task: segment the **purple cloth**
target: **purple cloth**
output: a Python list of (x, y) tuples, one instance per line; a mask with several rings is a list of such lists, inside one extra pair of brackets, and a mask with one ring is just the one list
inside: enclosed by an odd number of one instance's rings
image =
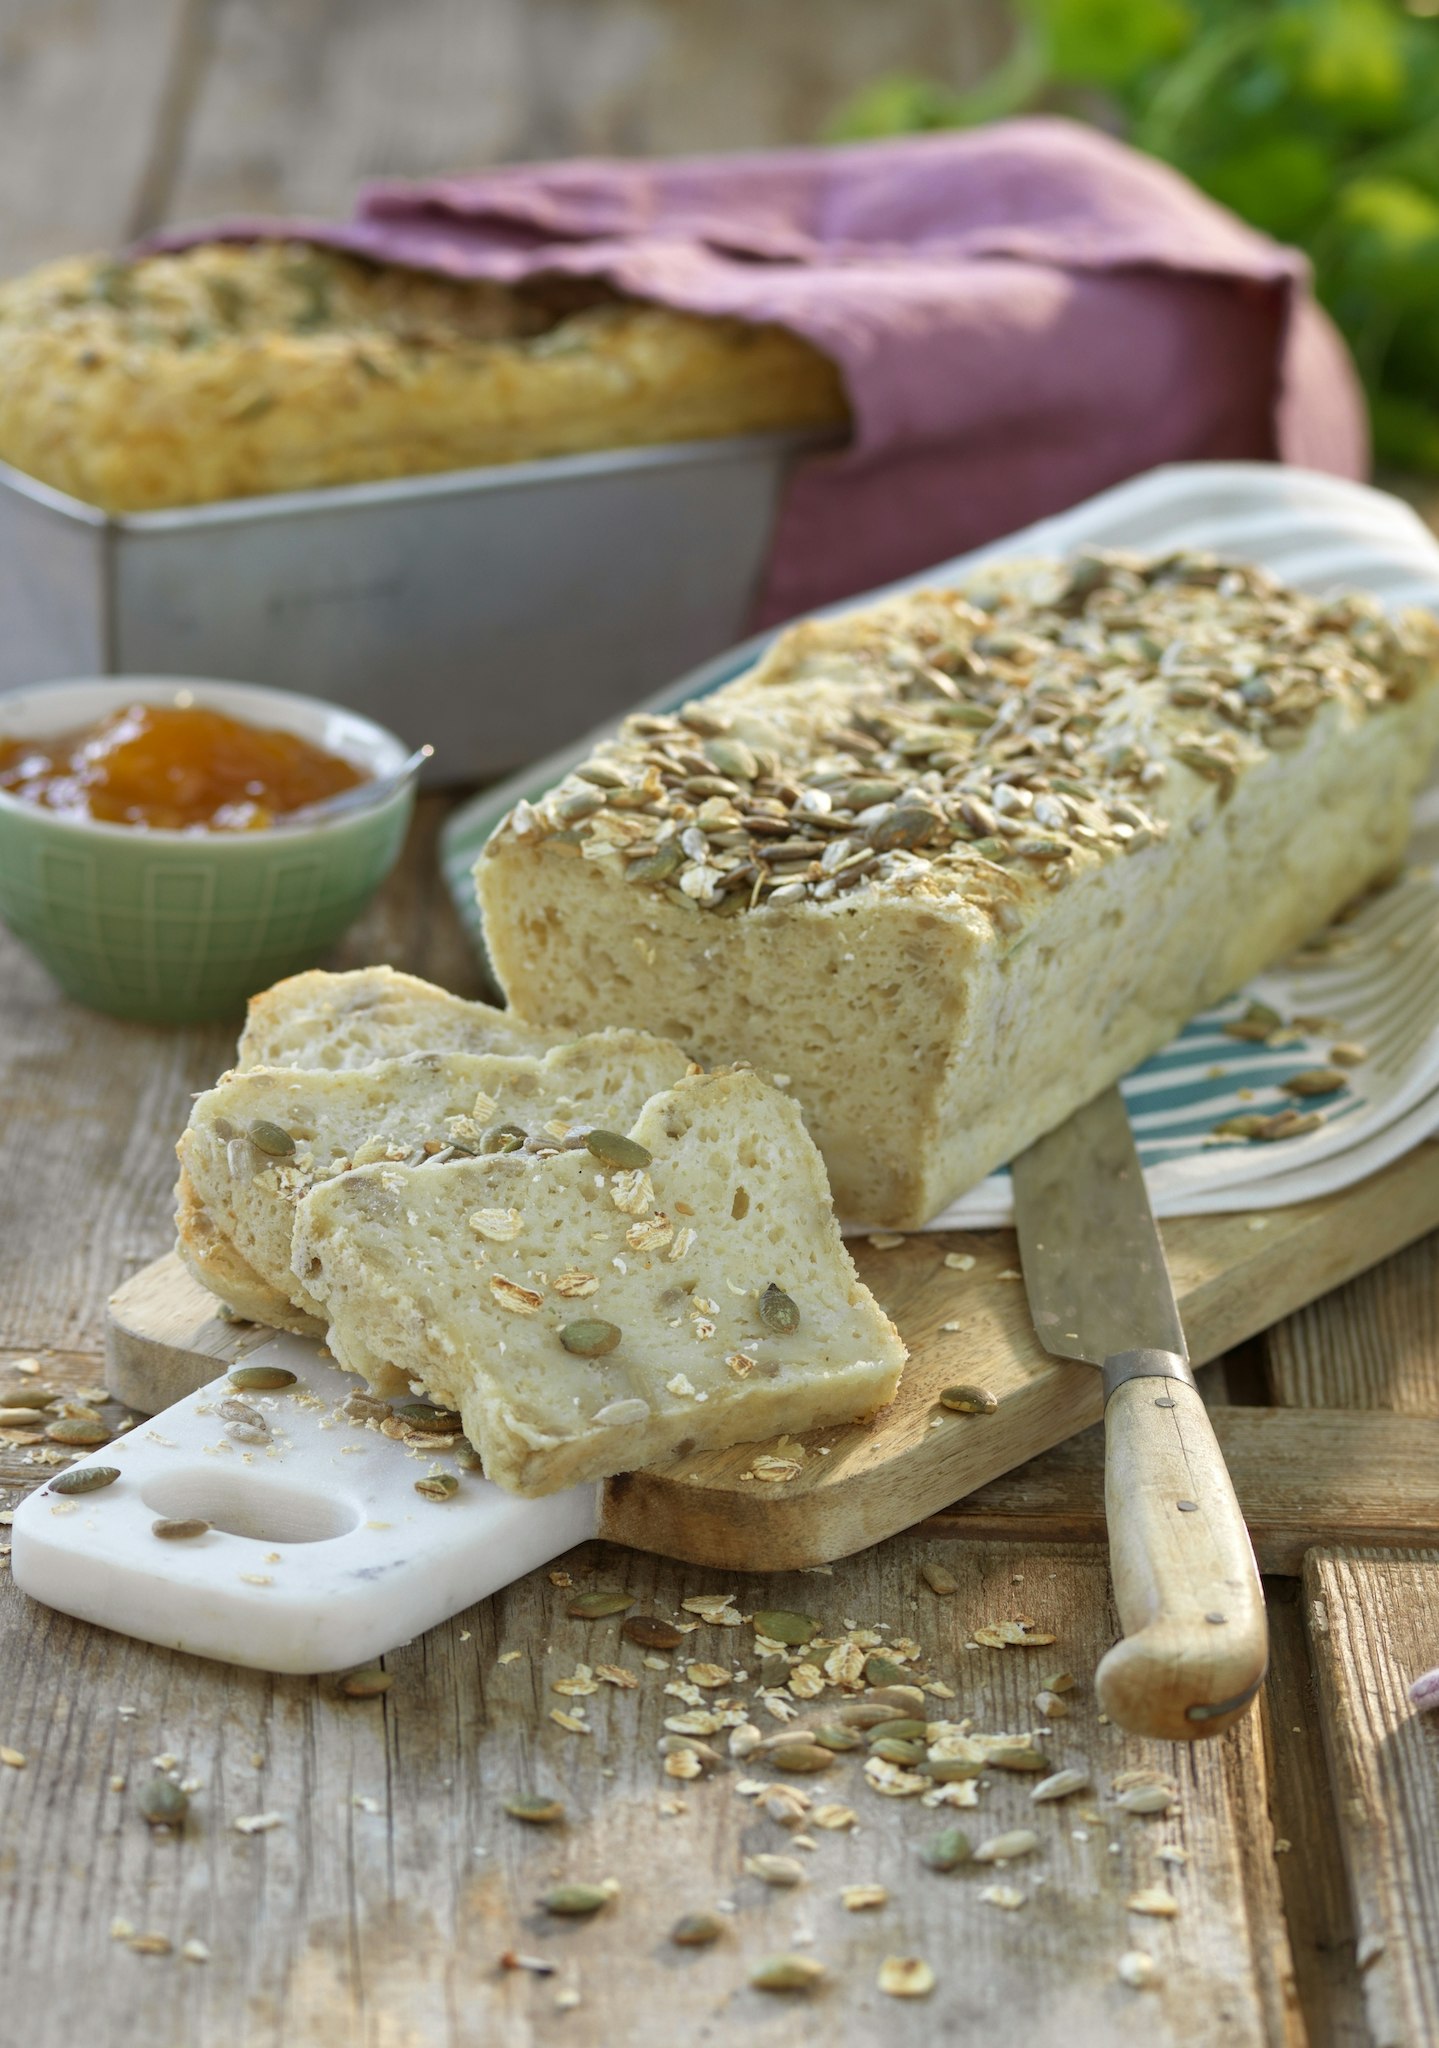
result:
[(1304, 257), (1251, 230), (1172, 171), (1089, 128), (1042, 116), (960, 133), (832, 148), (653, 162), (582, 160), (367, 188), (351, 223), (228, 221), (218, 232), (246, 237), (295, 231), (370, 256), (453, 275), (514, 281), (542, 271), (587, 275), (679, 309), (779, 323), (806, 337), (841, 366), (855, 421), (850, 445), (800, 464), (784, 499), (756, 623), (773, 621), (917, 569), (1005, 533), (1163, 461), (1271, 458), (1354, 477), (1367, 470), (1366, 413), (1341, 340), (1312, 297)]

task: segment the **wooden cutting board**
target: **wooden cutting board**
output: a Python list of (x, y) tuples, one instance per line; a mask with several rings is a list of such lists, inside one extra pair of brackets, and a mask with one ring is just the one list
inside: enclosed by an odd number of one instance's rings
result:
[[(708, 1453), (614, 1478), (605, 1484), (600, 1534), (637, 1548), (727, 1570), (790, 1570), (854, 1553), (950, 1505), (1100, 1419), (1101, 1376), (1090, 1367), (1050, 1358), (1033, 1335), (1012, 1232), (991, 1233), (914, 1235), (886, 1251), (860, 1239), (851, 1245), (861, 1274), (899, 1326), (911, 1353), (897, 1399), (874, 1424), (815, 1432), (782, 1448), (801, 1463), (797, 1475), (777, 1482), (755, 1477), (755, 1457), (774, 1443)], [(1162, 1227), (1166, 1252), (1193, 1360), (1204, 1364), (1439, 1225), (1439, 1143), (1430, 1142), (1345, 1192), (1284, 1209), (1170, 1221)], [(219, 1320), (212, 1299), (171, 1255), (135, 1274), (109, 1301), (108, 1383), (118, 1398), (148, 1414), (167, 1407), (269, 1339), (267, 1329)], [(993, 1413), (960, 1415), (938, 1405), (940, 1391), (955, 1384), (983, 1388), (996, 1400)], [(950, 1252), (974, 1258), (968, 1271), (945, 1265)]]

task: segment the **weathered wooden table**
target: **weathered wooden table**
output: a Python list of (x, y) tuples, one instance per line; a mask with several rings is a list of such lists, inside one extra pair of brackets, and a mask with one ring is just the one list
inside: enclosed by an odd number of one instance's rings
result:
[[(40, 2048), (246, 2048), (711, 2041), (1170, 2044), (1430, 2044), (1439, 2039), (1439, 1718), (1410, 1712), (1404, 1681), (1439, 1658), (1439, 1551), (1347, 1549), (1355, 1527), (1405, 1535), (1404, 1500), (1388, 1502), (1397, 1445), (1439, 1444), (1439, 1255), (1428, 1239), (1204, 1374), (1236, 1469), (1261, 1475), (1276, 1516), (1272, 1677), (1254, 1713), (1228, 1737), (1181, 1754), (1099, 1725), (1089, 1680), (1115, 1630), (1103, 1553), (1096, 1445), (1085, 1437), (918, 1529), (825, 1572), (745, 1583), (591, 1545), (385, 1659), (394, 1683), (380, 1699), (347, 1700), (330, 1680), (270, 1679), (148, 1649), (35, 1608), (0, 1580), (0, 2040)], [(843, 92), (884, 67), (975, 72), (997, 47), (997, 6), (826, 0), (823, 34), (763, 0), (531, 0), (264, 9), (247, 0), (0, 0), (0, 271), (223, 206), (342, 207), (357, 176), (567, 150), (720, 146), (811, 135)], [(1091, 1773), (1092, 1789), (1035, 1809), (1026, 1779), (997, 1772), (974, 1814), (925, 1813), (867, 1787), (852, 1757), (801, 1787), (855, 1822), (785, 1826), (738, 1789), (750, 1767), (726, 1762), (698, 1781), (664, 1776), (656, 1746), (665, 1716), (693, 1710), (609, 1621), (570, 1619), (575, 1590), (623, 1586), (643, 1613), (690, 1620), (680, 1602), (710, 1592), (916, 1640), (923, 1668), (983, 1730), (1030, 1727), (1039, 1679), (1064, 1667), (1078, 1680), (1049, 1746)], [(100, 1384), (105, 1295), (168, 1245), (172, 1146), (189, 1098), (224, 1066), (234, 1033), (121, 1026), (62, 1003), (31, 960), (0, 934), (0, 1391), (34, 1377), (73, 1391)], [(473, 993), (475, 967), (433, 873), (434, 802), (426, 804), (401, 872), (346, 947), (342, 965), (381, 958)], [(1040, 1851), (1005, 1868), (931, 1872), (917, 1846), (949, 1819), (981, 1838), (1033, 1822)], [(195, 1790), (183, 1834), (152, 1832), (135, 1804), (157, 1757), (175, 1758)], [(791, 1947), (829, 1966), (818, 1989), (786, 1998), (745, 1987), (754, 1958)], [(556, 1879), (617, 1880), (620, 1894), (591, 1922), (552, 1920), (534, 1901)], [(1114, 1775), (1137, 1767), (1174, 1782), (1172, 1815), (1129, 1814), (1115, 1805)], [(938, 1981), (927, 1999), (892, 2001), (874, 1981), (888, 1955), (923, 1957)], [(976, 1626), (1023, 1612), (1057, 1639), (1052, 1649), (970, 1647)], [(704, 1625), (681, 1654), (753, 1670), (751, 1631)], [(676, 1915), (723, 1906), (724, 1937), (706, 1950), (669, 1944)], [(0, 1446), (0, 1513), (44, 1473), (13, 1440)], [(537, 1789), (564, 1801), (561, 1828), (526, 1828), (501, 1803)], [(755, 1852), (794, 1856), (808, 1883), (774, 1890), (741, 1868)], [(579, 1663), (617, 1668), (638, 1682), (556, 1694)], [(1309, 1498), (1320, 1440), (1327, 1468), (1350, 1467), (1342, 1504)], [(1115, 1968), (1129, 1950), (1153, 1956), (1155, 1983), (1130, 1989)], [(1158, 1886), (1178, 1907), (1172, 1919), (1131, 1912), (1125, 1902)], [(885, 1885), (886, 1905), (846, 1911), (842, 1885)], [(956, 1589), (933, 1592), (923, 1565), (946, 1568)], [(993, 1883), (1024, 1900), (1012, 1910), (981, 1897)]]

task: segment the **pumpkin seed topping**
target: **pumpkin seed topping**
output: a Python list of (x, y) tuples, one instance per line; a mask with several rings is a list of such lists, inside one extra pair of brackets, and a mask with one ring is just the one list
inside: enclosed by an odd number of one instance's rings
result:
[(759, 1300), (758, 1311), (761, 1319), (770, 1330), (780, 1335), (792, 1335), (800, 1325), (800, 1312), (796, 1303), (774, 1283), (769, 1283)]
[(62, 1417), (46, 1427), (45, 1436), (53, 1442), (77, 1448), (93, 1448), (109, 1442), (115, 1432), (100, 1417)]
[(293, 1155), (296, 1149), (295, 1140), (283, 1127), (270, 1120), (261, 1118), (251, 1122), (248, 1128), (248, 1135), (251, 1142), (257, 1149), (273, 1157), (288, 1157)]
[(460, 1483), (457, 1476), (451, 1473), (429, 1474), (416, 1481), (414, 1490), (425, 1499), (442, 1502), (452, 1499), (458, 1492)]
[(554, 1798), (542, 1795), (520, 1795), (504, 1801), (504, 1811), (515, 1819), (529, 1824), (547, 1826), (559, 1823), (565, 1818), (565, 1810), (561, 1802)]
[(120, 1476), (119, 1468), (101, 1465), (81, 1465), (59, 1474), (49, 1482), (48, 1491), (65, 1495), (76, 1495), (98, 1491), (114, 1483)]
[(567, 1605), (566, 1612), (570, 1617), (589, 1620), (602, 1619), (621, 1613), (634, 1604), (634, 1596), (623, 1590), (610, 1588), (581, 1592)]
[(1300, 1098), (1326, 1096), (1337, 1092), (1346, 1086), (1346, 1075), (1335, 1067), (1321, 1067), (1298, 1072), (1280, 1084), (1283, 1091)]
[(605, 1356), (614, 1351), (621, 1341), (622, 1332), (618, 1326), (600, 1318), (581, 1318), (562, 1326), (558, 1333), (562, 1346), (573, 1355), (589, 1358)]
[(297, 1374), (276, 1366), (252, 1365), (238, 1367), (228, 1375), (229, 1384), (240, 1392), (273, 1392), (297, 1384)]
[(642, 1145), (622, 1134), (596, 1127), (585, 1134), (585, 1149), (603, 1164), (619, 1170), (631, 1171), (648, 1167), (653, 1161), (653, 1155)]
[(138, 1796), (138, 1805), (142, 1816), (149, 1825), (178, 1827), (183, 1824), (188, 1812), (189, 1802), (188, 1796), (177, 1781), (162, 1775), (157, 1775), (144, 1786)]
[(169, 1541), (182, 1541), (196, 1539), (208, 1533), (211, 1526), (207, 1521), (197, 1518), (185, 1518), (175, 1519), (162, 1517), (152, 1522), (152, 1533), (155, 1537)]

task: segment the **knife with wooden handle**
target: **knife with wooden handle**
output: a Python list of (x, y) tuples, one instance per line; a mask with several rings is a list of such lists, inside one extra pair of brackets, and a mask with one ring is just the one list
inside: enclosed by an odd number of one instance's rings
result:
[(1122, 1096), (1111, 1087), (1012, 1162), (1016, 1220), (1027, 1294), (1037, 1333), (1050, 1354), (1100, 1367), (1105, 1386), (1106, 1504), (1112, 1580), (1124, 1636), (1099, 1665), (1095, 1684), (1102, 1708), (1127, 1731), (1165, 1739), (1191, 1740), (1221, 1732), (1243, 1713), (1261, 1685), (1267, 1665), (1267, 1619), (1252, 1548), (1227, 1469), (1190, 1371), (1184, 1335)]

